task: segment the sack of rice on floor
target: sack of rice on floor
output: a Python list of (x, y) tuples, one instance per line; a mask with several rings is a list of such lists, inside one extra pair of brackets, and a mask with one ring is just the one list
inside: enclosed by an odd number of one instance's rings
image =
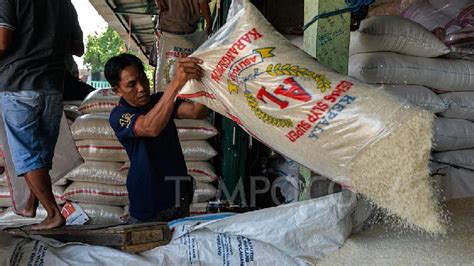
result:
[(278, 152), (343, 185), (354, 191), (362, 193), (392, 214), (396, 215), (414, 228), (421, 228), (431, 232), (443, 232), (444, 226), (429, 178), (428, 160), (430, 155), (433, 115), (387, 94), (381, 89), (341, 75), (317, 63), (313, 58), (289, 43), (287, 39), (275, 31), (253, 5), (243, 0), (234, 0), (229, 15), (229, 21), (191, 56), (203, 59), (203, 67), (206, 73), (201, 82), (193, 80), (187, 83), (180, 93), (180, 97), (200, 102), (235, 121), (250, 134)]

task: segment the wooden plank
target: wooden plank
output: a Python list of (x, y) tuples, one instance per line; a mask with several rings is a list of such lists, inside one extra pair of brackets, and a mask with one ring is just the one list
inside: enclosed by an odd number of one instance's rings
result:
[(147, 223), (128, 225), (96, 226), (98, 225), (69, 226), (47, 230), (39, 231), (32, 230), (27, 227), (6, 229), (4, 231), (11, 234), (25, 237), (37, 235), (58, 240), (62, 242), (77, 242), (118, 248), (124, 250), (131, 250), (142, 251), (162, 245), (167, 244), (171, 238), (171, 232), (166, 223), (158, 222), (160, 223)]
[[(322, 64), (342, 74), (347, 75), (348, 71), (349, 44), (350, 36), (350, 12), (342, 14), (320, 19), (310, 26), (304, 33), (304, 45), (306, 52), (314, 57)], [(305, 0), (305, 4), (304, 21), (306, 25), (315, 15), (329, 12), (346, 8), (345, 0)]]

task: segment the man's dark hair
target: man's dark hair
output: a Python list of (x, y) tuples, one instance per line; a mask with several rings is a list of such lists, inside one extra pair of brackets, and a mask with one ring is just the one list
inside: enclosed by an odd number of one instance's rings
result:
[(135, 66), (140, 73), (144, 73), (144, 68), (143, 64), (139, 58), (131, 54), (124, 53), (117, 56), (110, 58), (105, 65), (104, 69), (104, 73), (105, 77), (112, 87), (116, 87), (119, 85), (121, 72), (127, 67), (131, 65)]

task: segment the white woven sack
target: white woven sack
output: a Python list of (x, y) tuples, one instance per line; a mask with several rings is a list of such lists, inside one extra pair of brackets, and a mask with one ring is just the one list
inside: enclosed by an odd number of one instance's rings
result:
[(97, 204), (104, 205), (123, 206), (128, 204), (128, 192), (126, 186), (118, 186), (95, 183), (83, 182), (74, 182), (68, 186), (64, 193), (64, 197), (68, 200), (75, 202)]
[(464, 119), (474, 121), (474, 92), (454, 92), (452, 93), (441, 94), (440, 96), (445, 103), (449, 107), (443, 112), (439, 114), (442, 116), (448, 118), (453, 118)]
[(72, 181), (98, 183), (114, 185), (125, 185), (127, 177), (128, 170), (121, 170), (123, 164), (121, 163), (109, 162), (91, 161), (87, 161), (81, 165), (77, 167), (67, 174), (65, 178), (66, 178)]
[(166, 32), (162, 32), (159, 39), (157, 65), (155, 74), (156, 86), (157, 91), (164, 91), (172, 79), (175, 73), (176, 64), (179, 59), (189, 56), (193, 51), (203, 43), (207, 36), (205, 32), (199, 32), (183, 35), (178, 35)]
[(433, 147), (435, 151), (443, 151), (454, 150), (467, 149), (474, 148), (474, 123), (467, 120), (457, 119), (439, 118), (434, 121), (434, 142)]
[(178, 132), (178, 136), (180, 140), (205, 140), (213, 137), (217, 135), (218, 133), (217, 129), (207, 120), (183, 119), (175, 119), (174, 121)]
[[(319, 64), (310, 56), (293, 45), (273, 28), (249, 1), (234, 0), (226, 24), (191, 55), (203, 59), (204, 76), (201, 81), (191, 80), (183, 88), (178, 96), (202, 103), (235, 121), (250, 134), (278, 152), (358, 192), (363, 193), (373, 201), (408, 221), (430, 231), (442, 230), (436, 205), (433, 199), (433, 192), (429, 182), (428, 159), (431, 146), (432, 130), (432, 114), (401, 101), (380, 89), (341, 75)], [(397, 190), (389, 189), (395, 182), (401, 187)]]
[(115, 133), (110, 125), (109, 120), (110, 113), (95, 113), (91, 114), (86, 114), (79, 117), (75, 120), (71, 127), (71, 132), (73, 136), (74, 140), (91, 139), (104, 139), (115, 140), (117, 139)]
[(181, 146), (184, 157), (186, 161), (206, 161), (211, 159), (217, 155), (217, 153), (214, 149), (208, 142), (204, 140), (199, 140), (201, 141), (180, 141)]
[(64, 186), (68, 184), (70, 182), (64, 177), (62, 178), (61, 178), (52, 185), (55, 185), (60, 186)]
[(78, 110), (80, 112), (83, 114), (103, 112), (110, 113), (114, 107), (118, 105), (120, 97), (115, 94), (111, 88), (102, 89), (96, 90), (90, 93), (84, 100)]
[(213, 166), (208, 162), (201, 162), (187, 161), (186, 164), (188, 172), (188, 174), (192, 176), (196, 181), (201, 182), (207, 182), (207, 183), (215, 181), (218, 179)]
[(349, 76), (356, 78), (367, 83), (371, 83), (423, 85), (432, 88), (441, 88), (448, 91), (474, 91), (474, 61), (453, 59), (431, 58), (427, 58), (411, 56), (388, 52), (381, 52), (379, 53), (363, 53), (350, 56), (349, 61)]
[(437, 180), (439, 185), (441, 197), (443, 200), (447, 200), (459, 198), (467, 198), (474, 197), (474, 171), (460, 168), (452, 167), (444, 167), (439, 169), (434, 176), (435, 180)]
[(196, 215), (203, 214), (207, 213), (209, 211), (207, 210), (209, 203), (207, 202), (195, 202), (197, 203), (192, 203), (190, 206), (190, 216)]
[(457, 17), (464, 7), (468, 6), (469, 4), (473, 4), (472, 0), (454, 0), (450, 1), (444, 0), (428, 0), (431, 5), (432, 6), (438, 11), (442, 12), (444, 14), (448, 17), (452, 19)]
[(360, 25), (358, 31), (351, 32), (350, 41), (350, 54), (377, 52), (396, 52), (402, 54), (423, 57), (435, 57), (449, 53), (450, 49), (432, 33), (417, 23), (399, 16), (375, 16), (363, 20)]
[(0, 187), (0, 207), (8, 207), (13, 206), (12, 200), (10, 192), (10, 188), (8, 187)]
[(124, 148), (118, 140), (95, 140), (90, 139), (86, 140), (82, 140), (76, 141), (76, 147), (81, 155), (85, 161), (94, 161), (117, 162), (123, 162), (128, 161), (128, 156)]
[(435, 162), (442, 163), (447, 164), (445, 165), (459, 166), (461, 167), (470, 169), (474, 171), (474, 149), (465, 149), (463, 150), (459, 150), (440, 152), (436, 152), (432, 154), (432, 158)]
[(60, 186), (54, 185), (52, 186), (53, 194), (54, 196), (57, 204), (60, 205), (64, 204), (65, 202), (64, 194), (65, 188), (65, 186)]
[(402, 16), (413, 21), (417, 22), (430, 31), (440, 27), (443, 28), (452, 18), (443, 13), (435, 7), (427, 0), (417, 0), (406, 9), (402, 12)]
[(406, 100), (411, 103), (424, 109), (434, 113), (439, 113), (445, 111), (447, 108), (447, 106), (443, 100), (438, 95), (428, 88), (423, 86), (415, 85), (385, 85), (384, 87), (387, 92), (391, 94)]
[(207, 202), (216, 197), (217, 195), (217, 190), (212, 184), (200, 182), (196, 182), (196, 187), (194, 192), (193, 203), (196, 203)]
[(89, 218), (88, 224), (99, 225), (107, 225), (116, 224), (124, 222), (121, 218), (124, 213), (124, 207), (101, 205), (84, 203), (80, 203), (80, 205)]
[(6, 177), (6, 172), (2, 172), (4, 173), (0, 174), (0, 187), (2, 186), (6, 187), (4, 186), (8, 186), (7, 175)]

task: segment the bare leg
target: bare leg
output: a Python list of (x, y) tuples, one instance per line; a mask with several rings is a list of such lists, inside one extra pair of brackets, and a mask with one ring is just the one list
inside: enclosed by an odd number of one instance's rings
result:
[(16, 214), (21, 216), (24, 217), (35, 217), (36, 215), (36, 210), (38, 206), (38, 199), (33, 191), (33, 190), (30, 189), (30, 195), (29, 197), (26, 205), (25, 208), (19, 211), (15, 211)]
[(39, 169), (32, 171), (25, 174), (25, 178), (31, 189), (37, 197), (47, 212), (47, 216), (45, 220), (38, 224), (31, 227), (34, 230), (42, 230), (54, 228), (63, 226), (65, 224), (65, 220), (60, 211), (58, 206), (55, 201), (54, 196), (52, 192), (52, 187), (50, 177), (47, 169)]

